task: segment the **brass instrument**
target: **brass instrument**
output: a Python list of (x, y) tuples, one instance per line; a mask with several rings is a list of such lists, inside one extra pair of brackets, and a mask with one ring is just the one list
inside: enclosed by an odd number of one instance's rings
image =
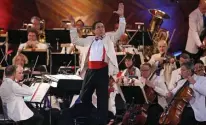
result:
[(45, 28), (45, 20), (41, 20), (40, 23), (39, 37), (39, 39), (38, 39), (40, 43), (45, 43), (46, 41)]
[(168, 41), (169, 35), (169, 31), (165, 29), (161, 28), (161, 26), (163, 22), (164, 19), (170, 19), (170, 16), (166, 13), (163, 11), (155, 9), (150, 9), (148, 10), (149, 12), (152, 16), (152, 18), (149, 25), (148, 31), (149, 31), (151, 35), (151, 39), (153, 42), (153, 46), (148, 48), (153, 51), (150, 53), (157, 53), (158, 49), (157, 50), (157, 45), (160, 40), (163, 40)]

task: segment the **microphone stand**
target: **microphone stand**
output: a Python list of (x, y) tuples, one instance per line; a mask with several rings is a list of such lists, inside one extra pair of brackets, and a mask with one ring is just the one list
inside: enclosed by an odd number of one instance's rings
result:
[(4, 42), (1, 46), (0, 44), (0, 49), (3, 57), (1, 61), (0, 62), (0, 67), (3, 62), (4, 61), (5, 61), (7, 66), (9, 65), (6, 59), (6, 55), (8, 55), (4, 53), (2, 49), (3, 45), (7, 42)]

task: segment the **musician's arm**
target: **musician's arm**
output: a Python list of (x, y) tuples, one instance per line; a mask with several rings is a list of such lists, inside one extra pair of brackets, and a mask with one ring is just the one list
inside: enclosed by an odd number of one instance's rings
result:
[(171, 79), (168, 85), (168, 90), (171, 91), (174, 87), (175, 89), (176, 80), (175, 82), (177, 75), (178, 74), (174, 74), (178, 72), (172, 71)]
[(159, 81), (155, 81), (157, 82), (154, 88), (154, 92), (155, 91), (160, 95), (166, 97), (166, 96), (168, 92), (167, 88), (165, 84), (162, 80), (157, 80)]
[(205, 96), (206, 96), (206, 83), (205, 85), (206, 78), (204, 77), (203, 79), (196, 81), (196, 82), (193, 87), (193, 89), (200, 93), (201, 94)]
[(17, 96), (31, 96), (33, 93), (31, 89), (27, 86), (23, 84), (21, 87), (18, 83), (13, 83), (12, 86), (12, 90), (15, 94)]
[(194, 15), (190, 15), (189, 18), (189, 28), (190, 30), (189, 31), (191, 35), (191, 36), (193, 39), (193, 40), (198, 47), (200, 47), (202, 44), (199, 37), (197, 30), (197, 23), (196, 18), (193, 18), (197, 16), (196, 15), (192, 14)]

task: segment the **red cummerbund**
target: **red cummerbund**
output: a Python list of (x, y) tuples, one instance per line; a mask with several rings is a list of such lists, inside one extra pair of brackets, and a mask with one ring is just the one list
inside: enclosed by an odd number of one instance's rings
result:
[(100, 69), (106, 67), (108, 64), (106, 62), (102, 61), (89, 61), (88, 64), (88, 68), (91, 69)]

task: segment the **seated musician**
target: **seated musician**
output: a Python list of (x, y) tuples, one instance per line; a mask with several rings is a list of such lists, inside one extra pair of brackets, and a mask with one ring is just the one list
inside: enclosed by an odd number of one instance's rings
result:
[[(173, 71), (172, 72), (171, 79), (168, 86), (168, 90), (172, 90), (176, 85), (176, 84), (180, 79), (181, 81), (181, 73), (180, 75), (181, 71), (181, 68), (179, 68)], [(180, 55), (179, 62), (180, 66), (184, 63), (191, 61), (190, 60), (190, 56), (188, 54), (184, 53)]]
[[(166, 81), (167, 87), (169, 83), (171, 78), (171, 74), (174, 69), (176, 69), (176, 67), (174, 58), (170, 58), (168, 61), (166, 58), (166, 61), (164, 55), (167, 50), (165, 49), (167, 49), (167, 45), (166, 41), (162, 40), (161, 39), (158, 43), (158, 49), (159, 53), (155, 54), (154, 53), (149, 61), (149, 62), (152, 66), (152, 67), (154, 70), (160, 67), (164, 68), (163, 69), (159, 68), (161, 69), (159, 73), (157, 74), (164, 78), (165, 83)], [(168, 63), (165, 63), (166, 62)]]
[(205, 71), (204, 63), (200, 60), (198, 60), (195, 62), (194, 69), (194, 73), (197, 75), (202, 76), (206, 76)]
[[(202, 76), (197, 76), (199, 75), (194, 74), (194, 66), (192, 62), (185, 62), (187, 63), (183, 63), (181, 67), (181, 75), (183, 79), (183, 80), (178, 81), (177, 85), (172, 91), (167, 94), (168, 97), (172, 97), (177, 93), (182, 92), (184, 91), (178, 91), (182, 88), (183, 89), (187, 86), (188, 86), (193, 90), (193, 94), (192, 98), (184, 109), (180, 120), (180, 125), (197, 125), (197, 124), (199, 121), (201, 125), (201, 122), (206, 121), (206, 103), (205, 105), (206, 97), (206, 83), (205, 85), (206, 78)], [(183, 95), (181, 96), (185, 96), (187, 95)], [(187, 85), (186, 86), (182, 86), (185, 85)], [(182, 97), (177, 97), (180, 98)]]
[(31, 19), (32, 27), (33, 28), (37, 31), (39, 32), (40, 30), (40, 23), (41, 19), (39, 17), (35, 16), (34, 15)]
[(120, 78), (117, 78), (119, 79), (115, 82), (120, 83), (122, 83), (124, 85), (129, 85), (133, 84), (133, 80), (131, 79), (136, 78), (136, 79), (140, 78), (141, 74), (140, 76), (140, 70), (136, 67), (134, 66), (134, 62), (133, 55), (131, 54), (127, 54), (125, 58), (125, 64), (126, 68), (122, 73)]
[(18, 49), (18, 53), (25, 49), (32, 49), (30, 50), (35, 51), (37, 49), (47, 49), (48, 48), (47, 44), (38, 42), (38, 32), (34, 29), (28, 29), (28, 37), (27, 35), (28, 41), (25, 43), (20, 44), (19, 48)]
[(15, 65), (19, 65), (23, 67), (24, 67), (24, 65), (28, 63), (28, 59), (24, 54), (20, 53), (19, 54), (15, 56), (12, 60), (12, 64)]
[[(151, 87), (154, 91), (156, 95), (156, 98), (153, 100), (147, 100), (151, 102), (149, 102), (149, 107), (150, 108), (146, 109), (145, 108), (147, 115), (146, 125), (158, 125), (158, 122), (160, 114), (164, 111), (163, 110), (167, 105), (166, 99), (165, 98), (168, 92), (167, 89), (166, 84), (165, 86), (163, 79), (162, 81), (161, 77), (157, 76), (154, 72), (152, 74), (151, 66), (152, 68), (151, 64), (147, 63), (145, 63), (141, 65), (140, 69), (141, 73), (141, 77), (137, 80), (135, 80), (135, 83), (140, 86), (144, 86)], [(143, 123), (142, 122), (140, 118), (140, 121), (137, 121), (137, 124)], [(146, 93), (146, 96), (149, 95), (149, 93)], [(145, 92), (149, 92), (147, 91), (145, 90)]]
[(9, 65), (11, 66), (6, 67), (5, 72), (6, 79), (5, 77), (0, 88), (0, 94), (3, 104), (5, 107), (5, 109), (4, 109), (7, 116), (11, 119), (17, 122), (17, 121), (21, 121), (24, 125), (42, 125), (43, 120), (43, 116), (40, 115), (40, 114), (33, 112), (28, 108), (23, 99), (24, 96), (31, 96), (33, 93), (31, 89), (27, 86), (19, 83), (19, 84), (15, 82), (15, 77), (16, 79), (16, 80), (20, 80), (22, 77), (23, 68), (19, 66), (17, 69), (16, 66)]

